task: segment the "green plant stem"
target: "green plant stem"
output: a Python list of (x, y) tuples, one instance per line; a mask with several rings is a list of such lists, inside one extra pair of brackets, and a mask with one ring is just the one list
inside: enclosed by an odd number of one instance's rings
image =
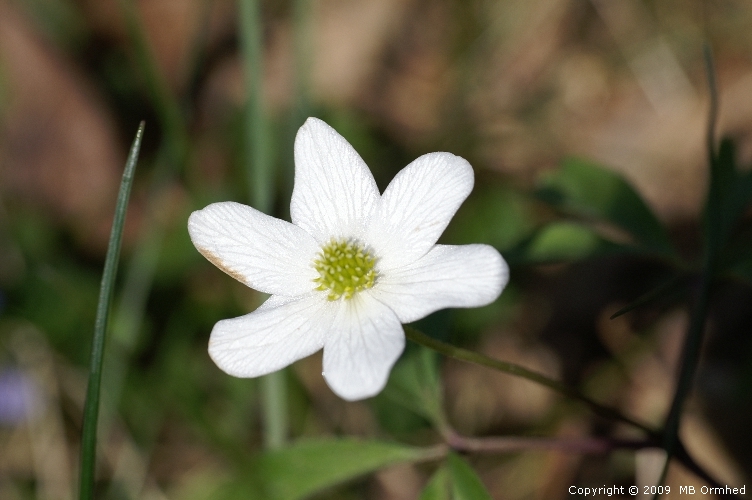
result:
[(611, 408), (607, 407), (596, 402), (572, 388), (546, 376), (513, 363), (497, 360), (475, 352), (448, 344), (430, 337), (410, 326), (405, 324), (404, 328), (407, 338), (417, 343), (434, 350), (446, 356), (487, 367), (512, 375), (523, 378), (547, 387), (561, 394), (584, 403), (597, 415), (626, 423), (643, 431), (651, 438), (659, 438), (661, 434), (647, 425), (632, 419)]
[(286, 370), (282, 370), (263, 376), (261, 380), (262, 386), (263, 417), (264, 427), (264, 445), (266, 449), (274, 450), (282, 448), (285, 444), (287, 440), (288, 418), (287, 391)]
[[(245, 114), (245, 167), (249, 189), (251, 205), (262, 212), (269, 213), (273, 207), (274, 183), (272, 164), (269, 152), (269, 125), (264, 113), (263, 80), (263, 25), (261, 17), (261, 7), (258, 0), (239, 0), (239, 8), (240, 14), (239, 25), (247, 99)], [(264, 444), (267, 449), (277, 449), (283, 446), (287, 440), (288, 419), (287, 396), (285, 371), (281, 370), (261, 378), (264, 428)]]
[[(280, 157), (278, 178), (279, 184), (279, 192), (284, 199), (289, 199), (293, 189), (294, 171), (294, 143), (298, 130), (312, 113), (308, 90), (309, 86), (309, 78), (313, 57), (312, 43), (311, 0), (292, 0), (292, 8), (291, 17), (293, 32), (293, 85), (294, 93), (287, 115), (286, 123), (282, 131), (279, 151)], [(280, 218), (289, 218), (289, 204), (285, 207), (280, 207)]]
[(657, 443), (650, 439), (619, 439), (594, 437), (564, 438), (509, 436), (466, 437), (455, 432), (450, 432), (444, 436), (446, 442), (453, 450), (465, 452), (480, 453), (507, 453), (536, 450), (552, 450), (570, 453), (589, 454), (604, 454), (616, 449), (630, 449), (634, 450), (655, 447)]
[(245, 152), (245, 163), (251, 201), (258, 210), (267, 213), (271, 210), (273, 203), (273, 188), (272, 168), (269, 152), (269, 128), (264, 111), (263, 78), (263, 27), (259, 0), (240, 0), (240, 23), (241, 45), (244, 63), (244, 76), (248, 95), (245, 116), (245, 136), (247, 148)]
[(684, 345), (681, 366), (675, 392), (670, 409), (663, 428), (663, 436), (662, 445), (666, 453), (666, 461), (658, 484), (663, 484), (666, 478), (671, 459), (676, 452), (679, 438), (678, 433), (684, 403), (691, 390), (698, 362), (710, 297), (711, 277), (710, 270), (706, 270), (701, 277), (699, 295), (696, 303), (692, 311), (691, 319)]
[(129, 196), (144, 130), (144, 123), (141, 122), (127, 160), (120, 187), (102, 278), (91, 352), (89, 378), (84, 411), (81, 450), (80, 483), (80, 500), (88, 500), (93, 499), (96, 458), (97, 424), (99, 411), (100, 390), (107, 324), (113, 293)]
[[(678, 439), (675, 454), (676, 458), (690, 471), (697, 475), (701, 479), (706, 481), (707, 485), (714, 488), (722, 488), (724, 485), (719, 482), (698, 465), (686, 450), (681, 440)], [(739, 498), (734, 496), (729, 496), (732, 498)]]
[(295, 125), (295, 132), (309, 115), (309, 107), (308, 92), (310, 68), (313, 60), (312, 45), (311, 0), (293, 0), (294, 47), (294, 74), (295, 96), (293, 118)]

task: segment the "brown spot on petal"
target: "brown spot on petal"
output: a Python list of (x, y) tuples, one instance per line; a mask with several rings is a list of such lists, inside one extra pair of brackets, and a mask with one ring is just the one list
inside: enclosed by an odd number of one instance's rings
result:
[(232, 269), (223, 262), (220, 257), (215, 254), (208, 249), (202, 248), (197, 246), (198, 251), (208, 260), (218, 268), (230, 276), (244, 284), (246, 283), (245, 277), (240, 273)]

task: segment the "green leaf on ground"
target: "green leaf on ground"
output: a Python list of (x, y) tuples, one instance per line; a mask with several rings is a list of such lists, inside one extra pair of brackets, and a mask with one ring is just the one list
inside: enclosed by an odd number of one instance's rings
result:
[(622, 246), (604, 239), (592, 228), (584, 224), (573, 222), (561, 222), (557, 221), (542, 227), (527, 243), (520, 252), (523, 260), (530, 262), (557, 262), (578, 260), (601, 254), (627, 251), (627, 247)]
[(639, 245), (660, 253), (672, 253), (672, 246), (665, 228), (634, 188), (616, 173), (593, 163), (577, 159), (569, 159), (564, 161), (561, 167), (543, 178), (537, 194), (540, 199), (564, 212), (584, 219), (607, 222), (629, 233)]
[(419, 500), (451, 500), (450, 477), (448, 472), (446, 466), (442, 466), (435, 472), (420, 494)]
[[(710, 172), (710, 183), (704, 211), (705, 237), (713, 256), (717, 255), (730, 243), (732, 254), (735, 249), (734, 234), (737, 224), (752, 200), (752, 171), (741, 172), (737, 167), (736, 152), (735, 144), (727, 138), (722, 140), (717, 155), (712, 162)], [(725, 256), (724, 261), (730, 261), (729, 257)]]
[(448, 242), (460, 244), (475, 243), (485, 243), (493, 246), (503, 252), (517, 245), (535, 230), (536, 224), (534, 216), (535, 209), (533, 200), (518, 191), (500, 186), (495, 183), (482, 183), (478, 182), (471, 196), (462, 205), (450, 224), (443, 239)]
[(451, 475), (453, 498), (455, 500), (491, 500), (491, 496), (474, 470), (464, 459), (453, 453), (451, 453), (447, 458), (448, 467)]
[(397, 403), (421, 416), (437, 426), (443, 426), (446, 421), (443, 410), (443, 402), (438, 371), (437, 353), (417, 345), (417, 348), (403, 356), (393, 368), (388, 384), (383, 393), (386, 398)]
[(351, 438), (341, 439), (321, 439), (300, 441), (282, 450), (267, 452), (256, 461), (253, 468), (254, 473), (266, 494), (265, 498), (276, 500), (289, 500), (298, 499), (380, 469), (387, 466), (399, 463), (424, 461), (438, 456), (435, 448), (420, 448), (385, 442), (360, 440)]

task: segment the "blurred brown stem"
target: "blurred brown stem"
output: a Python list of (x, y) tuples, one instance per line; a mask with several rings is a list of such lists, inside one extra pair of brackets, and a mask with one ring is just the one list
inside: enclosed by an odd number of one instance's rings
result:
[(481, 453), (503, 453), (521, 451), (544, 450), (552, 450), (573, 453), (596, 454), (604, 454), (616, 449), (640, 449), (660, 446), (656, 441), (649, 439), (641, 439), (637, 440), (587, 437), (577, 438), (525, 437), (518, 436), (490, 437), (469, 437), (463, 436), (453, 431), (451, 431), (444, 436), (447, 443), (452, 449), (459, 451)]

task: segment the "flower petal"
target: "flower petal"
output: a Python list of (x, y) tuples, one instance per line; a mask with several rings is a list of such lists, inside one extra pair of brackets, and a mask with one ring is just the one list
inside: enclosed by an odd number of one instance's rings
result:
[(405, 343), (404, 332), (395, 314), (388, 308), (365, 293), (359, 293), (351, 299), (340, 302), (340, 309), (325, 342), (323, 361), (323, 374), (328, 384), (337, 395), (347, 400), (358, 400), (373, 396), (383, 389), (387, 381), (390, 370), (404, 349)]
[(472, 168), (466, 160), (453, 154), (440, 152), (423, 155), (399, 172), (386, 189), (364, 239), (373, 248), (380, 259), (379, 268), (383, 270), (393, 269), (412, 262), (424, 255), (436, 242), (461, 204), (472, 190), (474, 179)]
[(457, 246), (437, 245), (424, 256), (412, 264), (389, 272), (379, 276), (377, 283), (370, 292), (374, 297), (392, 309), (402, 323), (408, 323), (422, 318), (435, 311), (450, 307), (477, 307), (489, 304), (497, 298), (508, 281), (509, 273), (508, 266), (496, 249), (488, 245), (474, 244)]
[(320, 248), (315, 240), (303, 230), (288, 222), (268, 216), (248, 206), (232, 202), (213, 203), (203, 209), (192, 213), (188, 222), (188, 228), (191, 239), (198, 250), (210, 261), (226, 273), (250, 287), (266, 293), (294, 296), (311, 291), (315, 288), (313, 280), (318, 274), (311, 264)]
[[(276, 371), (319, 350), (323, 345), (324, 336), (335, 316), (336, 310), (323, 294), (312, 293), (292, 300), (278, 300), (273, 296), (254, 312), (240, 317), (219, 321), (212, 330), (209, 345), (209, 354), (219, 368), (231, 375), (238, 377), (256, 377)], [(266, 305), (271, 301), (273, 305)]]
[(372, 175), (366, 164), (348, 142), (332, 128), (321, 120), (310, 117), (300, 129), (295, 139), (295, 177), (290, 210), (292, 223), (306, 230), (322, 245), (334, 237), (358, 237), (362, 232), (363, 226), (379, 199), (379, 192)]

